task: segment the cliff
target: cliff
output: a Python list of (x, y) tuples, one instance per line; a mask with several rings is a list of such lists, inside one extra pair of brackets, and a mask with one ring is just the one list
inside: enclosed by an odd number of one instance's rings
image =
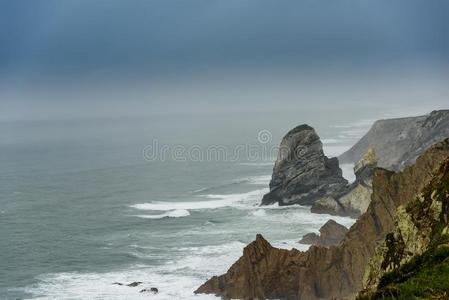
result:
[(397, 208), (413, 200), (433, 178), (441, 162), (449, 158), (449, 139), (433, 146), (417, 159), (416, 164), (398, 173), (379, 168), (375, 170), (373, 178), (373, 189), (372, 200), (367, 210), (349, 230), (342, 242), (339, 246), (324, 247), (312, 246), (307, 252), (301, 252), (297, 250), (286, 250), (274, 248), (260, 235), (244, 249), (243, 256), (235, 263), (231, 267), (226, 274), (213, 277), (197, 289), (196, 293), (216, 294), (228, 299), (232, 298), (245, 299), (272, 299), (276, 298), (309, 300), (354, 297), (363, 286), (362, 279), (369, 261), (374, 254), (376, 247), (384, 241), (387, 234), (394, 229), (394, 220)]
[(413, 164), (417, 157), (432, 145), (444, 139), (449, 137), (449, 110), (439, 110), (423, 116), (403, 118), (380, 120), (375, 122), (367, 134), (362, 137), (355, 145), (339, 157), (340, 163), (357, 163), (368, 149), (369, 145), (374, 145), (378, 156), (378, 166), (384, 168), (397, 171), (402, 169), (406, 166)]
[(400, 297), (407, 299), (418, 297), (422, 298), (445, 299), (449, 298), (449, 237), (449, 158), (442, 165), (433, 179), (413, 201), (399, 207), (395, 218), (393, 230), (387, 234), (382, 244), (377, 247), (374, 255), (371, 259), (365, 272), (363, 298), (370, 299), (376, 299), (389, 296)]
[(263, 197), (262, 201), (262, 205), (277, 203), (281, 205), (288, 205), (295, 204), (310, 205), (320, 198), (330, 196), (340, 192), (347, 184), (347, 180), (343, 178), (342, 173), (337, 158), (329, 158), (324, 155), (320, 139), (313, 128), (304, 124), (293, 129), (284, 136), (281, 142), (277, 159), (273, 171), (272, 178), (270, 182), (270, 192)]

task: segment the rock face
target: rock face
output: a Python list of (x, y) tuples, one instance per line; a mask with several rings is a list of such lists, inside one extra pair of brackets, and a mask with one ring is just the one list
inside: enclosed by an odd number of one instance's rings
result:
[[(380, 284), (383, 276), (388, 272), (399, 269), (408, 263), (414, 258), (419, 257), (432, 248), (436, 248), (443, 244), (448, 244), (449, 222), (449, 158), (441, 166), (439, 170), (433, 179), (413, 201), (399, 207), (394, 220), (394, 227), (392, 231), (387, 234), (382, 244), (377, 247), (374, 255), (371, 259), (366, 270), (364, 278), (364, 294), (369, 294), (374, 292), (379, 288), (384, 288), (385, 283)], [(407, 273), (411, 273), (412, 268), (409, 265)]]
[(287, 133), (281, 142), (278, 157), (275, 164), (270, 185), (270, 192), (263, 197), (262, 201), (262, 205), (277, 203), (281, 205), (288, 205), (295, 204), (310, 205), (314, 203), (317, 199), (338, 193), (347, 186), (347, 181), (343, 177), (337, 158), (327, 158), (324, 154), (321, 141), (313, 128), (307, 125), (300, 125)]
[(362, 155), (366, 152), (369, 145), (374, 145), (378, 156), (378, 166), (384, 168), (397, 171), (402, 169), (406, 166), (413, 164), (417, 157), (432, 145), (444, 139), (449, 137), (449, 110), (439, 110), (423, 116), (403, 118), (380, 120), (375, 122), (367, 134), (360, 139), (354, 146), (339, 157), (340, 163), (355, 163), (361, 159)]
[(309, 300), (338, 298), (355, 296), (362, 287), (362, 279), (369, 261), (373, 255), (376, 248), (394, 228), (394, 218), (397, 207), (413, 200), (432, 178), (442, 161), (449, 159), (449, 140), (444, 141), (432, 147), (416, 160), (416, 164), (398, 173), (382, 169), (376, 169), (373, 178), (373, 189), (372, 200), (367, 210), (349, 230), (342, 242), (339, 246), (324, 247), (313, 246), (306, 252), (278, 249), (273, 247), (259, 235), (256, 240), (246, 247), (241, 258), (223, 275), (213, 277), (201, 286), (196, 292), (220, 295), (224, 298), (251, 299), (271, 299), (276, 298)]
[(322, 198), (316, 201), (310, 210), (315, 213), (325, 213), (335, 215), (357, 217), (366, 211), (371, 200), (372, 188), (372, 178), (374, 170), (377, 166), (377, 161), (374, 146), (371, 145), (368, 149), (366, 153), (358, 163), (354, 166), (354, 172), (356, 176), (356, 180), (339, 196)]
[(320, 235), (313, 233), (306, 234), (298, 243), (307, 244), (322, 246), (326, 247), (340, 244), (348, 230), (345, 226), (339, 224), (333, 220), (329, 220), (319, 229)]

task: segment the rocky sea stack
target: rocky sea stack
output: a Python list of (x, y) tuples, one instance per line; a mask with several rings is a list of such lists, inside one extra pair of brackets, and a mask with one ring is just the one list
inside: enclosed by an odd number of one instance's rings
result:
[[(340, 245), (327, 247), (313, 246), (305, 253), (295, 249), (286, 250), (273, 247), (260, 235), (244, 249), (242, 257), (223, 275), (213, 277), (197, 289), (196, 293), (216, 294), (226, 299), (293, 299), (310, 300), (344, 298), (353, 298), (367, 285), (380, 288), (392, 282), (391, 276), (385, 279), (384, 272), (399, 267), (410, 259), (409, 253), (420, 253), (428, 248), (418, 245), (431, 245), (434, 231), (443, 236), (447, 235), (447, 201), (440, 200), (447, 196), (448, 175), (441, 175), (449, 169), (441, 166), (449, 160), (449, 140), (447, 139), (433, 146), (417, 159), (415, 164), (398, 173), (380, 168), (375, 169), (373, 177), (373, 190), (372, 199), (367, 210), (348, 231)], [(430, 225), (430, 233), (421, 238), (420, 227)], [(405, 208), (404, 219), (401, 215), (401, 207)], [(402, 274), (409, 276), (405, 269)], [(441, 184), (431, 184), (436, 181)], [(378, 280), (379, 276), (384, 279)]]
[(263, 197), (262, 201), (262, 205), (266, 205), (276, 203), (280, 205), (289, 205), (294, 204), (311, 205), (318, 199), (340, 193), (347, 185), (347, 180), (343, 178), (341, 170), (337, 158), (329, 158), (324, 154), (322, 144), (319, 137), (313, 128), (305, 124), (295, 128), (286, 134), (281, 142), (277, 159), (273, 171), (272, 178), (270, 184), (270, 192)]

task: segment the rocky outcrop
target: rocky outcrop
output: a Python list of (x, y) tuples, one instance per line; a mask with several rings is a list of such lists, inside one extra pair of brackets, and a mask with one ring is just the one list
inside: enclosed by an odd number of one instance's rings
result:
[(430, 181), (441, 162), (449, 158), (449, 140), (444, 141), (432, 147), (416, 161), (416, 164), (398, 173), (382, 169), (376, 169), (373, 178), (373, 189), (372, 200), (367, 210), (350, 229), (339, 246), (324, 247), (312, 246), (306, 252), (278, 249), (273, 247), (259, 235), (254, 242), (246, 247), (241, 258), (224, 275), (214, 276), (200, 287), (195, 293), (206, 293), (219, 295), (227, 299), (233, 298), (244, 299), (271, 299), (276, 298), (309, 300), (338, 298), (355, 296), (358, 291), (362, 289), (362, 279), (369, 261), (373, 255), (376, 248), (394, 228), (394, 219), (397, 207), (405, 204), (414, 199), (423, 188)]
[(272, 178), (270, 184), (270, 192), (263, 197), (262, 201), (262, 205), (266, 205), (276, 203), (280, 205), (289, 205), (294, 204), (311, 205), (318, 199), (336, 194), (346, 187), (347, 181), (343, 177), (337, 158), (329, 158), (324, 155), (320, 139), (313, 128), (307, 125), (300, 125), (287, 133), (281, 142), (277, 159), (273, 171)]
[(318, 200), (312, 205), (311, 211), (315, 213), (325, 213), (335, 215), (357, 217), (366, 211), (371, 200), (372, 188), (372, 178), (374, 170), (377, 166), (377, 161), (374, 146), (370, 146), (365, 154), (359, 162), (354, 167), (354, 172), (356, 176), (356, 180), (352, 184), (348, 186), (346, 190), (339, 195), (332, 197), (325, 197)]
[(403, 118), (380, 120), (375, 122), (367, 134), (360, 139), (354, 146), (339, 157), (340, 163), (355, 163), (359, 161), (370, 145), (374, 145), (378, 156), (378, 166), (384, 168), (397, 171), (402, 169), (406, 166), (413, 164), (417, 157), (432, 145), (444, 139), (449, 137), (449, 110), (439, 110), (423, 116)]
[[(449, 158), (443, 163), (433, 179), (413, 201), (399, 207), (395, 217), (393, 230), (387, 234), (382, 244), (377, 247), (374, 255), (371, 259), (366, 270), (364, 280), (364, 290), (363, 294), (369, 294), (382, 292), (385, 288), (387, 280), (381, 283), (385, 274), (392, 271), (399, 270), (414, 259), (421, 256), (428, 251), (436, 248), (443, 244), (448, 244), (449, 224)], [(396, 274), (396, 278), (406, 275), (410, 278), (413, 274), (413, 266), (408, 266), (407, 274)]]
[(319, 230), (320, 234), (318, 235), (315, 233), (309, 233), (303, 236), (304, 237), (298, 242), (302, 244), (307, 244), (327, 247), (332, 246), (338, 245), (343, 239), (348, 230), (346, 227), (338, 223), (333, 220), (330, 220), (324, 224)]

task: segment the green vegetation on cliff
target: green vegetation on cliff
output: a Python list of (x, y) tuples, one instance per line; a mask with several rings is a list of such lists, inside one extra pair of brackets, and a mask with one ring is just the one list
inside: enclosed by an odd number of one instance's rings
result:
[(360, 297), (359, 300), (390, 299), (449, 299), (449, 246), (441, 246), (426, 251), (423, 255), (416, 257), (400, 268), (386, 274), (382, 278), (377, 290), (373, 295)]

